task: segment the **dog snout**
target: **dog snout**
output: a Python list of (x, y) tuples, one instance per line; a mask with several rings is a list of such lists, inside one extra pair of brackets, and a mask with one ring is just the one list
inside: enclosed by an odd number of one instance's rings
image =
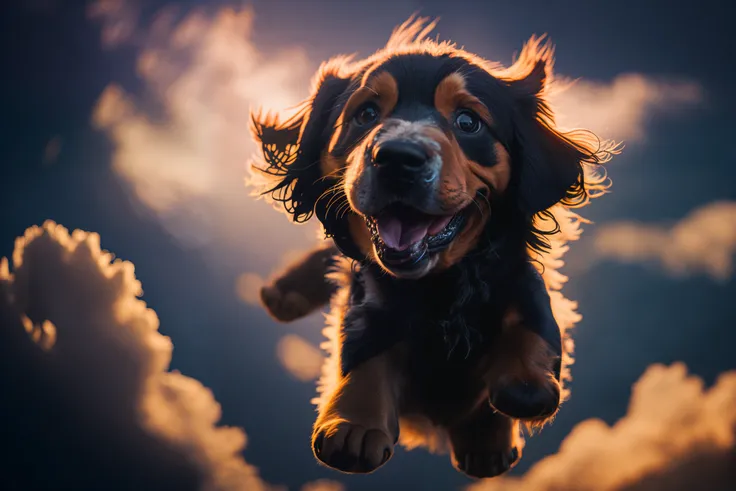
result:
[(384, 172), (387, 171), (392, 174), (397, 173), (408, 175), (418, 172), (424, 169), (430, 157), (428, 151), (420, 144), (404, 140), (390, 140), (379, 143), (373, 148), (372, 157), (373, 163)]

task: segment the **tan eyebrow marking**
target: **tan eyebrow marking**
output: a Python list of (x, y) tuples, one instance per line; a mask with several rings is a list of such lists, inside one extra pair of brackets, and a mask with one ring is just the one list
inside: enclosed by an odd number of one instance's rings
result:
[(384, 71), (372, 76), (364, 85), (359, 88), (351, 95), (336, 122), (335, 129), (329, 144), (330, 153), (339, 140), (346, 118), (351, 118), (356, 110), (367, 101), (372, 100), (379, 106), (382, 119), (392, 112), (398, 101), (399, 95), (398, 84), (394, 77), (389, 73)]
[(390, 113), (394, 108), (398, 101), (399, 93), (397, 80), (388, 72), (384, 71), (374, 76), (364, 85), (355, 91), (348, 100), (343, 113), (343, 117), (350, 115), (361, 105), (369, 100), (373, 99), (381, 109), (381, 116), (384, 117)]
[(454, 72), (443, 79), (437, 86), (435, 90), (434, 100), (434, 104), (436, 108), (444, 117), (449, 119), (456, 110), (460, 108), (465, 108), (470, 109), (477, 113), (480, 117), (489, 127), (493, 128), (493, 119), (487, 107), (475, 96), (470, 93), (467, 89), (465, 78), (461, 73)]

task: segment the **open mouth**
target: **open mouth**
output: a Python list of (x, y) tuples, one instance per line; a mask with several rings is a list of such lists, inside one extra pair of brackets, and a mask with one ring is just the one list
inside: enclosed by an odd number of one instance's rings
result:
[(462, 211), (452, 215), (429, 215), (409, 206), (397, 203), (389, 206), (376, 216), (365, 218), (370, 230), (373, 243), (381, 261), (388, 265), (403, 268), (409, 268), (418, 263), (430, 253), (441, 250), (449, 245), (462, 228), (465, 218)]

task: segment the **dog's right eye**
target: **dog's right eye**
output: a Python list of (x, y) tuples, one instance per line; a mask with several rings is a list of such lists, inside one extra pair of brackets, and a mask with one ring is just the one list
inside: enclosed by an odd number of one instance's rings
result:
[(365, 126), (374, 123), (378, 120), (379, 116), (379, 111), (377, 106), (373, 103), (367, 103), (358, 110), (353, 118), (355, 123), (359, 126)]

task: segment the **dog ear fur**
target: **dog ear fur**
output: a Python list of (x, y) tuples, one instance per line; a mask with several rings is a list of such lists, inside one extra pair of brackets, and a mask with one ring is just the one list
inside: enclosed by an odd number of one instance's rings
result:
[(553, 114), (545, 98), (550, 80), (553, 60), (553, 50), (549, 44), (541, 44), (542, 38), (532, 38), (525, 46), (518, 60), (508, 71), (515, 75), (506, 81), (511, 90), (514, 102), (512, 151), (520, 167), (516, 184), (518, 191), (519, 207), (530, 217), (549, 208), (560, 201), (570, 204), (585, 197), (583, 163), (601, 163), (600, 141), (597, 148), (591, 145), (590, 136), (579, 138), (580, 132), (564, 134), (556, 129)]
[(323, 64), (316, 75), (312, 95), (301, 104), (296, 114), (282, 122), (277, 115), (255, 112), (251, 114), (253, 135), (261, 147), (265, 167), (253, 167), (265, 177), (267, 184), (262, 194), (270, 194), (274, 200), (282, 203), (286, 212), (290, 214), (294, 222), (305, 222), (311, 218), (318, 200), (333, 184), (321, 176), (320, 163), (322, 154), (328, 143), (340, 104), (339, 97), (345, 93), (350, 83), (350, 76), (342, 74), (351, 58), (337, 57)]

